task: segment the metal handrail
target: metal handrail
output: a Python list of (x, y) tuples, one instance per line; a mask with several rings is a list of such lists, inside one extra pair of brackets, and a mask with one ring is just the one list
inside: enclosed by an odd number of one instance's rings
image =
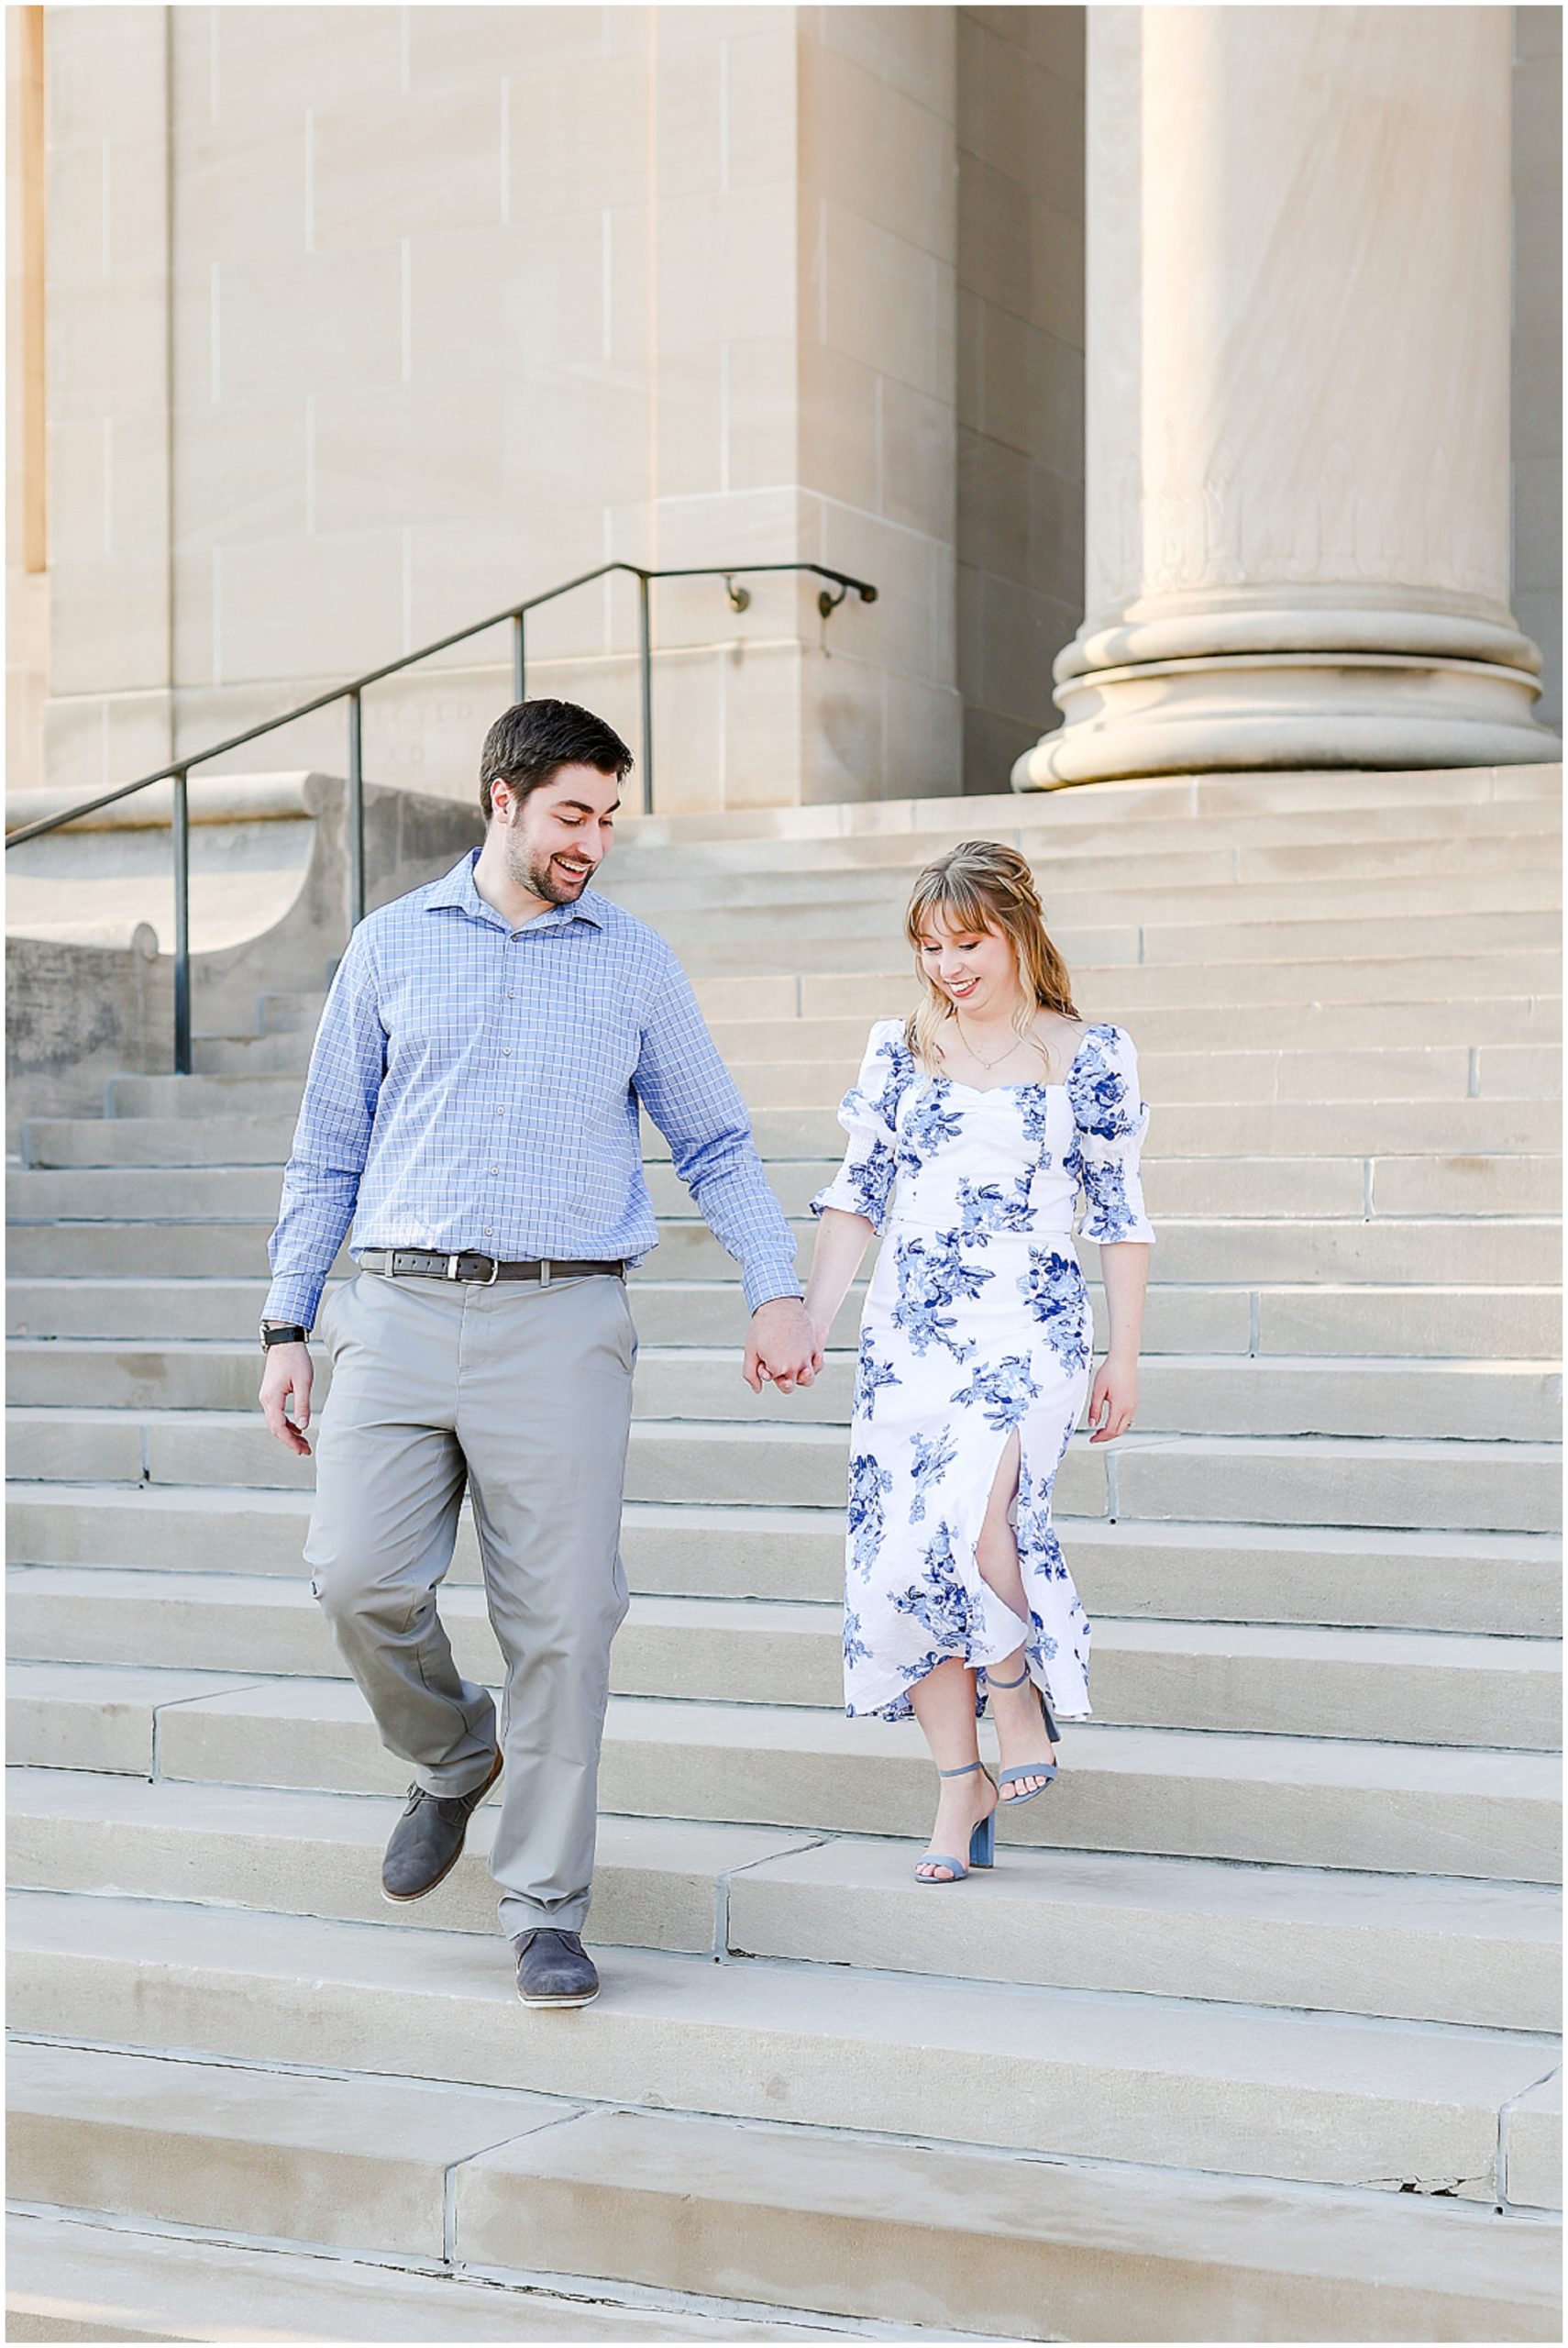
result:
[(527, 613), (609, 575), (624, 571), (638, 581), (642, 813), (653, 811), (651, 581), (682, 578), (723, 578), (731, 605), (738, 614), (750, 606), (750, 592), (734, 584), (739, 577), (769, 573), (812, 574), (834, 583), (839, 593), (818, 592), (818, 609), (824, 622), (852, 591), (867, 604), (878, 598), (876, 586), (812, 560), (653, 570), (614, 559), (381, 666), (227, 738), (133, 781), (23, 826), (6, 836), (6, 849), (47, 834), (165, 780), (173, 782), (171, 840), (174, 869), (174, 1072), (192, 1072), (189, 914), (189, 773), (197, 767), (342, 700), (348, 701), (348, 912), (350, 929), (363, 918), (365, 908), (364, 783), (362, 748), (362, 693), (367, 687), (508, 621), (512, 626), (513, 700), (525, 699), (526, 659), (525, 624)]

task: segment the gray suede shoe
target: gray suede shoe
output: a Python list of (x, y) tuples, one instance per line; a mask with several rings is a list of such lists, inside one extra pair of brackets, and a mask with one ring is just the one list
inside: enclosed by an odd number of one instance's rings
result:
[(490, 1774), (479, 1787), (459, 1797), (438, 1797), (415, 1785), (410, 1787), (407, 1804), (389, 1840), (381, 1865), (382, 1897), (397, 1904), (416, 1899), (430, 1892), (451, 1872), (462, 1852), (469, 1820), (502, 1771), (502, 1755), (498, 1749)]
[(569, 2008), (583, 2006), (598, 1995), (600, 1984), (597, 1970), (586, 1954), (577, 1933), (537, 1927), (513, 1941), (518, 1960), (517, 1985), (521, 2000), (528, 2006)]

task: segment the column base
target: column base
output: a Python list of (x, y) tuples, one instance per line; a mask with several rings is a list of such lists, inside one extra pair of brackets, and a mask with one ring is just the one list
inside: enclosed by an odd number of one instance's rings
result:
[(1333, 651), (1238, 654), (1147, 661), (1062, 677), (1054, 695), (1066, 722), (1017, 761), (1010, 775), (1014, 791), (1042, 790), (1096, 781), (1192, 771), (1343, 769), (1413, 770), (1552, 761), (1562, 757), (1562, 746), (1529, 714), (1540, 688), (1535, 676), (1518, 666), (1495, 661)]

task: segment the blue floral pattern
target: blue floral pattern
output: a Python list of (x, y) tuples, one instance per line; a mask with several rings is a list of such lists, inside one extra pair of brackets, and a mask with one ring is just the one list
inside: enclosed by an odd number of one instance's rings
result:
[(912, 1524), (924, 1521), (926, 1498), (957, 1456), (957, 1442), (952, 1425), (941, 1425), (933, 1434), (916, 1434), (912, 1442), (912, 1455), (910, 1471), (912, 1492), (909, 1511), (909, 1522)]
[(1045, 1338), (1065, 1370), (1073, 1375), (1090, 1359), (1090, 1318), (1086, 1283), (1076, 1258), (1052, 1249), (1030, 1247), (1027, 1270), (1018, 1277), (1017, 1287), (1034, 1319), (1042, 1324)]
[(884, 1388), (900, 1384), (901, 1380), (890, 1361), (878, 1361), (875, 1351), (875, 1335), (871, 1330), (863, 1328), (859, 1343), (854, 1403), (856, 1413), (863, 1413), (868, 1423), (874, 1416), (877, 1394)]
[[(847, 1710), (898, 1720), (910, 1714), (910, 1690), (942, 1662), (955, 1658), (977, 1669), (977, 1704), (986, 1702), (985, 1669), (1022, 1647), (1032, 1674), (1061, 1720), (1088, 1718), (1090, 1631), (1051, 1520), (1054, 1480), (1088, 1390), (1091, 1336), (1088, 1290), (1070, 1244), (1080, 1191), (1079, 1236), (1106, 1245), (1153, 1240), (1139, 1182), (1139, 1152), (1147, 1125), (1132, 1042), (1119, 1026), (1088, 1026), (1065, 1080), (980, 1091), (917, 1069), (900, 1021), (874, 1025), (859, 1077), (839, 1110), (849, 1140), (844, 1166), (812, 1204), (862, 1214), (885, 1235), (863, 1314), (851, 1450), (844, 1647)], [(974, 1550), (1002, 1455), (1014, 1435), (1020, 1449), (1015, 1523), (1026, 1613), (1007, 1607), (979, 1575)]]

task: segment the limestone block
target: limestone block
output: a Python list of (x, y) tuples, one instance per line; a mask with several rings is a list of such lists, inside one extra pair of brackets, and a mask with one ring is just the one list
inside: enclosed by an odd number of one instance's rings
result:
[[(730, 134), (722, 157), (724, 185), (734, 188), (794, 185), (799, 169), (798, 91), (799, 29), (794, 10), (760, 7), (732, 12), (734, 20), (724, 36), (723, 70)], [(679, 12), (687, 26), (715, 12), (704, 9)], [(661, 28), (676, 20), (675, 12), (660, 13)]]
[(1554, 2243), (1519, 2230), (1504, 2244), (1489, 2214), (1431, 2208), (1397, 2228), (1362, 2200), (1294, 2195), (1281, 2187), (1120, 2169), (1114, 2180), (1058, 2162), (1043, 2167), (925, 2147), (801, 2139), (789, 2132), (629, 2112), (587, 2116), (547, 2138), (524, 2139), (467, 2165), (458, 2180), (458, 2242), (475, 2264), (500, 2258), (509, 2237), (547, 2235), (576, 2266), (664, 2284), (700, 2269), (740, 2298), (806, 2306), (900, 2325), (948, 2324), (1029, 2341), (1046, 2320), (1076, 2337), (1232, 2339), (1308, 2326), (1320, 2338), (1357, 2327), (1390, 2336), (1485, 2326), (1510, 2336), (1543, 2336), (1552, 2319)]
[[(728, 484), (735, 490), (768, 487), (792, 477), (801, 435), (814, 452), (820, 451), (825, 436), (832, 446), (839, 412), (837, 398), (824, 400), (819, 391), (814, 396), (819, 429), (806, 432), (803, 412), (812, 407), (812, 371), (823, 354), (820, 344), (759, 337), (727, 346), (727, 422), (724, 441)], [(874, 424), (873, 382), (868, 370), (854, 369), (847, 382), (834, 377), (840, 394), (858, 384), (860, 396), (851, 414), (858, 422), (845, 435), (836, 460), (863, 483), (864, 454)], [(823, 461), (819, 452), (812, 455), (813, 465)]]
[(939, 400), (952, 397), (955, 358), (954, 269), (905, 238), (878, 226), (828, 196), (820, 203), (823, 320), (823, 338), (837, 349)]
[[(90, 2297), (92, 2336), (138, 2339), (191, 2339), (220, 2323), (234, 2331), (264, 2325), (278, 2338), (315, 2337), (325, 2328), (341, 2341), (428, 2342), (437, 2331), (447, 2341), (624, 2341), (628, 2343), (810, 2340), (837, 2336), (793, 2322), (778, 2326), (683, 2311), (672, 2317), (643, 2308), (626, 2310), (535, 2292), (506, 2293), (431, 2274), (269, 2249), (261, 2252), (72, 2222), (15, 2216), (7, 2221), (8, 2329), (17, 2342), (61, 2339), (59, 2302), (63, 2293)], [(537, 12), (582, 17), (580, 7)]]
[(955, 260), (957, 200), (952, 123), (947, 114), (910, 99), (882, 75), (869, 71), (835, 46), (810, 36), (813, 20), (807, 19), (800, 47), (801, 158), (802, 175), (815, 193), (951, 266)]
[(670, 197), (661, 203), (657, 260), (657, 329), (660, 348), (677, 349), (723, 340), (790, 335), (794, 326), (794, 251), (796, 208), (793, 189), (769, 186), (732, 190), (723, 194)]
[[(643, 63), (646, 92), (640, 92), (642, 121), (631, 147), (640, 167), (627, 200), (644, 197), (647, 194), (650, 162), (656, 166), (658, 197), (713, 194), (732, 184), (725, 170), (737, 125), (729, 110), (732, 98), (728, 44), (712, 39), (696, 39), (659, 46), (653, 66)], [(585, 87), (592, 119), (598, 109), (602, 67)], [(741, 148), (750, 147), (748, 120), (741, 129)], [(651, 119), (652, 156), (646, 151)], [(788, 107), (779, 106), (779, 114), (788, 121)]]
[(29, 2202), (102, 2210), (182, 2225), (237, 2228), (248, 2234), (438, 2260), (443, 2254), (445, 2170), (508, 2137), (561, 2118), (554, 2101), (371, 2079), (341, 2080), (181, 2063), (153, 2063), (130, 2055), (31, 2046), (18, 2052), (10, 2110), (18, 2191)]
[(276, 268), (241, 262), (220, 264), (215, 284), (189, 281), (179, 289), (180, 328), (196, 338), (210, 356), (215, 397), (264, 400), (293, 395), (304, 389), (362, 389), (405, 380), (404, 271), (399, 245), (388, 244), (305, 255)]
[[(225, 132), (210, 116), (204, 81), (199, 97), (175, 108), (179, 166), (173, 177), (174, 202), (172, 227), (177, 274), (197, 271), (204, 278), (214, 261), (278, 268), (306, 252), (313, 224), (305, 207), (311, 178), (305, 111), (311, 89), (302, 84), (293, 105), (271, 127), (257, 126), (239, 138)], [(190, 381), (197, 380), (192, 354), (176, 351), (176, 365)]]
[(309, 677), (326, 640), (336, 647), (335, 666), (348, 676), (385, 658), (388, 646), (413, 642), (405, 631), (403, 587), (406, 540), (401, 528), (350, 529), (306, 539), (272, 538), (231, 544), (214, 551), (218, 563), (221, 627), (219, 659), (224, 678)]
[(499, 380), (470, 379), (466, 384), (417, 392), (410, 385), (356, 393), (323, 392), (312, 400), (308, 428), (313, 464), (314, 528), (322, 534), (475, 521), (493, 515), (502, 497), (506, 469), (508, 391)]
[(326, 7), (296, 21), (287, 9), (258, 6), (235, 21), (182, 20), (180, 36), (192, 51), (191, 67), (206, 91), (212, 118), (226, 135), (239, 140), (274, 126), (280, 117), (297, 117), (304, 90), (321, 106), (353, 101), (380, 109), (394, 105), (406, 83), (405, 23), (400, 8), (372, 5), (364, 8)]
[(834, 9), (818, 20), (818, 37), (825, 47), (857, 63), (874, 81), (883, 82), (949, 125), (955, 121), (955, 12), (944, 9), (885, 9), (853, 6)]
[[(482, 82), (467, 90), (429, 91), (371, 110), (360, 97), (349, 105), (317, 102), (311, 107), (312, 203), (307, 229), (310, 249), (323, 254), (364, 250), (391, 239), (491, 223), (502, 216), (500, 91)], [(525, 144), (530, 157), (548, 133), (547, 113)]]
[(878, 511), (882, 482), (878, 430), (879, 402), (898, 387), (891, 377), (878, 374), (874, 366), (812, 339), (799, 345), (799, 453), (803, 483), (817, 493), (869, 511)]
[(1509, 2107), (1503, 2118), (1505, 2171), (1502, 2189), (1510, 2204), (1557, 2210), (1562, 2205), (1562, 2076), (1560, 2072), (1541, 2084), (1531, 2088)]
[[(1491, 2199), (1498, 2106), (1540, 2075), (1546, 2043), (1286, 2016), (1150, 2002), (1020, 1990), (1001, 2001), (987, 1984), (929, 1985), (880, 1975), (811, 1982), (789, 1970), (715, 1966), (647, 1951), (616, 1959), (616, 1995), (598, 2005), (592, 2032), (497, 2030), (515, 1991), (492, 1944), (371, 1933), (354, 1926), (105, 1901), (103, 1934), (84, 1945), (70, 1900), (27, 1893), (17, 1899), (12, 2016), (28, 2032), (79, 2035), (89, 2012), (118, 2043), (203, 2045), (264, 2062), (305, 2062), (325, 2024), (352, 2067), (395, 2075), (407, 2065), (412, 2026), (425, 2076), (556, 2094), (691, 2104), (716, 2113), (903, 2133), (920, 2132), (936, 2095), (972, 2141), (1003, 2139), (1021, 2149), (1140, 2161), (1246, 2164), (1252, 2173), (1395, 2187), (1405, 2179), (1441, 2180), (1463, 2199)], [(983, 2124), (956, 2089), (979, 2062), (992, 2079)]]
[(678, 495), (715, 494), (725, 486), (725, 375), (728, 354), (717, 346), (663, 352), (658, 362), (656, 434), (657, 474), (660, 488)]

